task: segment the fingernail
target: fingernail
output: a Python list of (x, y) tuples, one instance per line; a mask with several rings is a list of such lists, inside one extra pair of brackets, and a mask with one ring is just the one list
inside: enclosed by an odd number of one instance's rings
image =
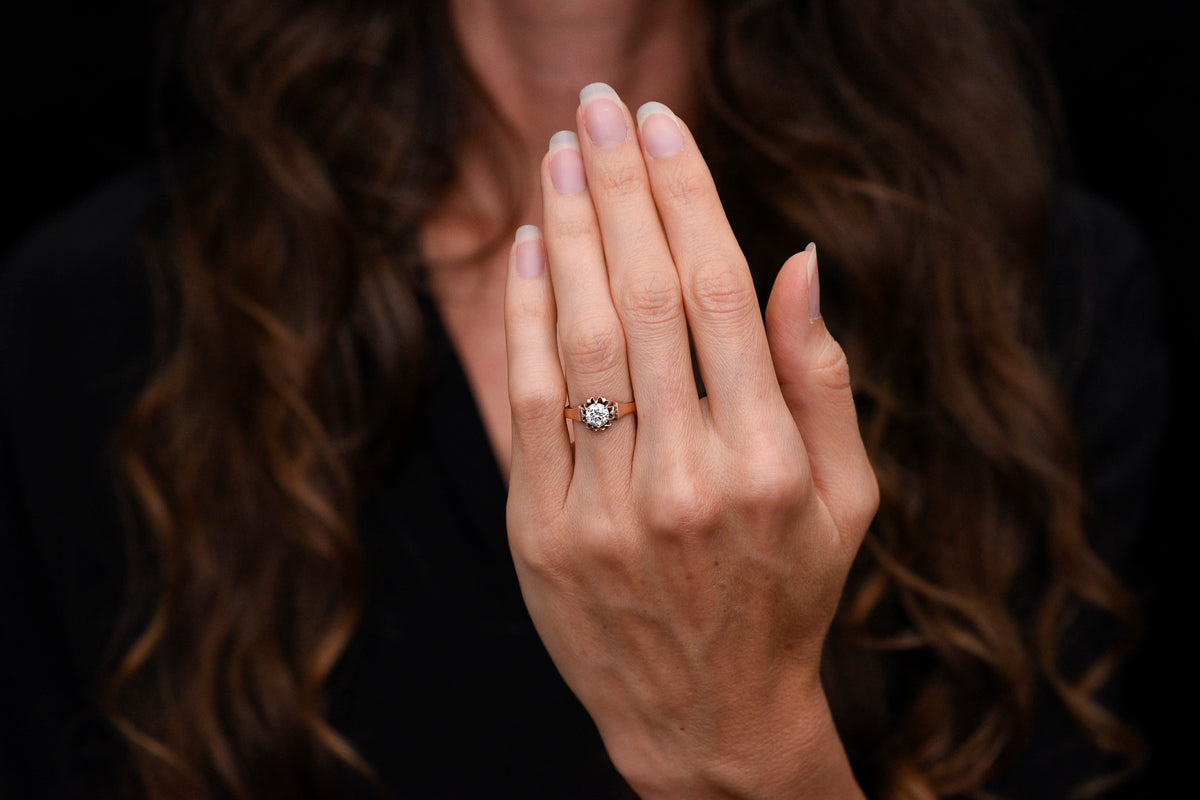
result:
[(521, 276), (527, 278), (535, 278), (541, 276), (545, 270), (546, 262), (540, 229), (534, 225), (523, 225), (516, 230), (513, 256), (517, 273)]
[(821, 317), (820, 306), (820, 295), (819, 276), (817, 264), (817, 252), (815, 243), (810, 242), (806, 248), (809, 258), (807, 267), (809, 288), (808, 293), (808, 300), (810, 323), (814, 322)]
[(587, 187), (577, 134), (570, 131), (560, 131), (552, 136), (549, 143), (549, 152), (550, 156), (549, 169), (552, 184), (557, 192), (562, 195), (580, 194)]
[(651, 157), (658, 158), (672, 156), (681, 151), (683, 146), (683, 137), (677, 118), (667, 106), (658, 102), (652, 101), (642, 105), (637, 112), (637, 121), (641, 138), (646, 150)]
[(625, 140), (628, 132), (624, 114), (617, 93), (605, 83), (591, 83), (580, 91), (580, 101), (583, 111), (585, 126), (589, 137), (593, 143), (602, 146), (612, 145)]

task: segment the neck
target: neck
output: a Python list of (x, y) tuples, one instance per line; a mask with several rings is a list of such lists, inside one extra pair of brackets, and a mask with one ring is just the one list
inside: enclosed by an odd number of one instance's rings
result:
[(453, 23), (466, 61), (501, 114), (539, 160), (551, 135), (558, 130), (573, 128), (579, 90), (588, 83), (602, 81), (611, 84), (633, 108), (649, 99), (663, 101), (683, 114), (689, 104), (693, 79), (692, 47), (704, 16), (697, 0), (451, 0)]
[[(589, 83), (600, 80), (613, 86), (633, 109), (646, 100), (659, 100), (686, 116), (694, 94), (694, 44), (705, 17), (700, 0), (451, 0), (450, 9), (454, 32), (465, 61), (495, 111), (470, 128), (458, 161), (458, 182), (425, 228), (424, 244), (428, 261), (464, 265), (463, 257), (478, 250), (499, 225), (512, 220), (512, 187), (505, 178), (517, 177), (526, 206), (517, 210), (520, 222), (541, 223), (537, 186), (538, 167), (552, 133), (574, 128), (579, 89)], [(487, 128), (498, 123), (508, 128), (504, 135)], [(517, 147), (511, 150), (503, 144), (515, 134)], [(497, 154), (516, 163), (497, 163)]]

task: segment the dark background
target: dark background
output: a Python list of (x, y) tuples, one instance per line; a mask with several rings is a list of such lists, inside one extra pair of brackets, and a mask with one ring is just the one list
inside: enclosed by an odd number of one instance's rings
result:
[[(1181, 652), (1198, 628), (1191, 616), (1196, 569), (1177, 542), (1196, 537), (1196, 516), (1189, 502), (1195, 490), (1193, 415), (1180, 376), (1190, 369), (1199, 338), (1195, 249), (1188, 246), (1198, 222), (1192, 147), (1197, 129), (1183, 111), (1197, 109), (1197, 58), (1178, 2), (1154, 0), (1119, 5), (1078, 0), (1025, 0), (1024, 7), (1059, 85), (1065, 121), (1066, 167), (1070, 178), (1124, 210), (1142, 230), (1157, 258), (1163, 292), (1163, 317), (1174, 362), (1173, 423), (1154, 524), (1135, 565), (1148, 582), (1150, 641), (1131, 672), (1136, 714), (1152, 740), (1155, 754), (1138, 796), (1176, 794), (1166, 786), (1189, 785), (1194, 754), (1183, 749), (1195, 740), (1195, 660)], [(0, 29), (0, 81), (0, 136), (4, 142), (3, 188), (9, 202), (0, 224), (0, 253), (9, 252), (37, 223), (65, 209), (101, 183), (153, 157), (160, 132), (187, 129), (189, 117), (176, 74), (161, 67), (158, 43), (165, 28), (161, 2), (122, 0), (103, 3), (67, 2), (8, 9)]]

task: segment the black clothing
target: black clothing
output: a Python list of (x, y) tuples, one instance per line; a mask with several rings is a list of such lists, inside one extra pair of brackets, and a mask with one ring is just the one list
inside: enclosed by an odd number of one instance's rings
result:
[[(121, 749), (96, 708), (97, 676), (124, 595), (125, 541), (108, 458), (108, 437), (150, 372), (151, 315), (136, 231), (139, 217), (162, 190), (145, 172), (109, 187), (32, 238), (0, 275), (0, 592), (6, 660), (14, 671), (0, 693), (0, 796), (103, 797)], [(360, 530), (370, 570), (368, 611), (328, 687), (331, 723), (351, 740), (399, 797), (612, 798), (627, 790), (611, 766), (591, 721), (555, 671), (526, 614), (508, 551), (504, 523), (505, 488), (461, 367), (436, 319), (432, 332), (435, 369), (411, 431), (414, 438), (362, 514)], [(1141, 524), (1165, 409), (1165, 362), (1155, 323), (1152, 282), (1137, 237), (1118, 214), (1078, 195), (1065, 194), (1056, 230), (1047, 295), (1048, 326), (1083, 432), (1102, 554), (1119, 564)], [(1053, 742), (1045, 742), (1000, 785), (1018, 798), (1063, 797), (1073, 764)]]

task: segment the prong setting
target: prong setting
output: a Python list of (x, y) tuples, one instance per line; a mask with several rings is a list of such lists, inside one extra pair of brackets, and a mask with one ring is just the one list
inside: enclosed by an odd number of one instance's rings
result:
[(584, 422), (591, 431), (599, 431), (607, 429), (618, 417), (618, 403), (609, 401), (603, 397), (590, 397), (578, 407), (579, 420)]

